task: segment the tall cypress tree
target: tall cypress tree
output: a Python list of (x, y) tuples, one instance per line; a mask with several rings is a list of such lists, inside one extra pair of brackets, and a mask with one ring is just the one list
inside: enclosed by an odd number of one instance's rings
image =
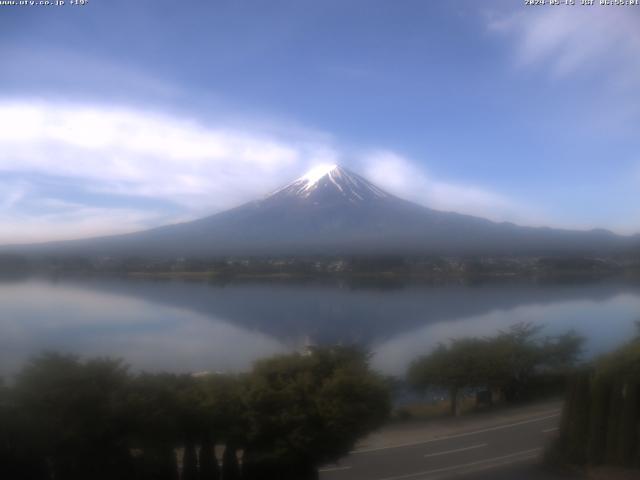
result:
[(640, 384), (633, 380), (625, 382), (624, 389), (622, 412), (622, 420), (620, 424), (619, 435), (619, 452), (620, 462), (626, 466), (633, 466), (635, 459), (635, 455), (638, 449), (638, 424), (640, 412), (639, 411), (639, 390)]
[(624, 420), (622, 417), (623, 403), (623, 395), (624, 383), (620, 378), (616, 378), (611, 389), (609, 415), (608, 414), (606, 441), (605, 458), (607, 464), (621, 464), (619, 443), (620, 437), (619, 432), (621, 424)]
[(191, 438), (188, 438), (185, 443), (184, 449), (183, 464), (182, 475), (181, 480), (198, 480), (198, 472), (197, 459), (194, 442)]
[(589, 432), (589, 418), (590, 382), (588, 373), (573, 376), (569, 384), (560, 431), (560, 440), (564, 450), (564, 455), (569, 462), (576, 464), (584, 464), (587, 459), (587, 452)]
[(598, 376), (594, 379), (591, 391), (592, 400), (590, 409), (589, 438), (587, 451), (588, 461), (591, 465), (599, 465), (603, 463), (605, 459), (605, 453), (607, 433), (607, 423), (609, 412), (609, 406), (611, 395), (612, 385), (608, 378), (604, 376)]
[(240, 470), (237, 458), (236, 449), (232, 442), (227, 442), (223, 455), (222, 478), (224, 480), (240, 480)]
[(199, 454), (199, 480), (220, 480), (220, 470), (217, 459), (215, 455), (215, 448), (214, 450), (215, 442), (211, 441), (211, 436), (207, 431), (203, 436)]

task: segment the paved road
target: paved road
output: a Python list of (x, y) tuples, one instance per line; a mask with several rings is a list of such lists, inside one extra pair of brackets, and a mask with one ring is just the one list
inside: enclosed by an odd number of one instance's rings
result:
[(356, 450), (338, 464), (321, 468), (320, 479), (325, 480), (432, 480), (454, 477), (468, 479), (543, 479), (556, 477), (540, 469), (539, 462), (543, 449), (557, 432), (560, 410), (551, 410), (509, 423), (499, 423), (438, 438)]

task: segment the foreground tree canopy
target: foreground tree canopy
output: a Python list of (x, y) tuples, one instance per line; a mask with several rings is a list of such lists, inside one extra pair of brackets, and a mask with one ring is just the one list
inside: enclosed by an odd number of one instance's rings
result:
[(576, 364), (584, 340), (573, 331), (554, 337), (540, 337), (541, 327), (526, 323), (520, 323), (492, 337), (475, 337), (454, 339), (446, 344), (441, 344), (429, 354), (419, 358), (412, 363), (407, 374), (409, 382), (418, 390), (424, 390), (430, 387), (448, 389), (451, 403), (451, 414), (457, 414), (458, 398), (461, 390), (466, 388), (498, 390), (507, 401), (515, 401), (526, 398), (533, 382), (543, 374), (558, 374), (563, 375)]
[(556, 445), (549, 453), (550, 457), (563, 463), (595, 466), (604, 464), (640, 468), (640, 321), (637, 336), (617, 350), (602, 357), (573, 376), (566, 395), (559, 435)]
[(83, 362), (73, 356), (46, 354), (31, 360), (10, 386), (0, 384), (0, 479), (144, 479), (172, 480), (221, 479), (295, 479), (316, 478), (318, 464), (337, 459), (348, 452), (359, 438), (385, 420), (390, 410), (389, 393), (383, 380), (369, 369), (367, 355), (356, 349), (338, 347), (312, 350), (304, 354), (285, 355), (258, 362), (251, 373), (237, 376), (216, 374), (200, 376), (164, 374), (131, 374), (121, 360), (95, 359)]

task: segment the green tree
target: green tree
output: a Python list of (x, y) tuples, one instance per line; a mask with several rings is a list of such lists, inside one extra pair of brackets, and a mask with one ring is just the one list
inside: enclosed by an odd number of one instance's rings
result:
[(431, 387), (447, 389), (449, 393), (450, 405), (450, 411), (453, 416), (458, 415), (458, 399), (460, 390), (469, 387), (487, 386), (492, 370), (492, 364), (493, 358), (489, 350), (489, 344), (485, 339), (471, 338), (453, 339), (449, 344), (439, 344), (437, 348), (429, 354), (419, 358), (410, 365), (408, 372), (409, 383), (415, 388), (423, 391)]
[(636, 336), (630, 342), (613, 352), (601, 357), (594, 362), (589, 380), (589, 389), (582, 388), (580, 395), (574, 395), (573, 401), (567, 402), (563, 411), (562, 425), (570, 424), (574, 418), (582, 418), (584, 410), (589, 412), (588, 421), (582, 421), (589, 428), (572, 436), (560, 435), (558, 450), (564, 454), (564, 461), (571, 463), (580, 463), (584, 458), (573, 454), (575, 445), (582, 443), (574, 441), (580, 436), (586, 438), (586, 460), (590, 465), (609, 464), (636, 466), (640, 463), (638, 425), (640, 414), (640, 337)]
[(547, 368), (562, 370), (573, 368), (579, 362), (585, 340), (583, 336), (579, 335), (575, 330), (569, 330), (568, 332), (554, 337), (546, 337), (541, 346), (541, 363)]
[(563, 449), (562, 455), (572, 463), (577, 464), (584, 464), (587, 459), (589, 431), (590, 397), (590, 377), (589, 372), (584, 372), (573, 376), (570, 381), (568, 387), (563, 411), (567, 412), (561, 419), (559, 439)]
[(170, 374), (149, 374), (145, 373), (137, 376), (131, 380), (127, 398), (127, 416), (131, 423), (131, 447), (142, 452), (138, 462), (139, 475), (144, 479), (165, 480), (177, 480), (178, 476), (175, 448), (182, 443), (183, 437), (181, 404), (178, 397), (178, 393), (181, 382), (180, 377)]
[(198, 462), (196, 450), (197, 443), (201, 440), (203, 433), (207, 432), (210, 427), (206, 424), (207, 418), (206, 411), (203, 404), (205, 396), (201, 383), (191, 375), (181, 375), (174, 378), (175, 385), (176, 409), (174, 413), (177, 423), (178, 434), (175, 440), (183, 445), (182, 473), (181, 480), (198, 480)]
[[(204, 419), (202, 424), (205, 428), (202, 434), (202, 443), (200, 453), (200, 471), (201, 479), (217, 478), (221, 476), (233, 479), (239, 475), (239, 467), (237, 462), (235, 445), (243, 443), (248, 429), (246, 411), (242, 397), (245, 384), (246, 376), (213, 374), (198, 379), (202, 394), (201, 402), (204, 414)], [(213, 445), (218, 442), (226, 445), (222, 471), (221, 471), (213, 454)]]
[[(317, 477), (317, 465), (327, 462), (335, 461), (350, 451), (360, 437), (378, 426), (387, 418), (390, 407), (389, 393), (384, 380), (369, 369), (367, 355), (356, 349), (344, 347), (313, 349), (307, 354), (285, 355), (258, 362), (248, 380), (244, 395), (248, 427), (243, 464), (247, 478), (276, 478), (300, 480)], [(255, 476), (259, 471), (262, 477)]]
[(495, 337), (490, 340), (491, 347), (494, 357), (493, 365), (496, 367), (495, 376), (506, 400), (511, 401), (519, 400), (523, 390), (527, 383), (535, 373), (537, 368), (544, 360), (543, 350), (537, 340), (538, 335), (543, 326), (536, 326), (530, 323), (519, 323), (512, 326), (506, 331), (502, 331)]
[(220, 471), (217, 459), (215, 455), (214, 446), (211, 434), (207, 431), (202, 434), (198, 460), (199, 460), (199, 480), (219, 480), (220, 476)]
[(212, 443), (217, 443), (213, 440), (223, 443), (230, 441), (237, 443), (241, 442), (247, 429), (245, 410), (242, 399), (246, 381), (246, 375), (231, 375), (211, 374), (198, 379), (202, 396), (200, 400), (204, 417), (202, 424), (210, 434)]
[(240, 480), (240, 470), (238, 461), (237, 456), (237, 449), (232, 441), (228, 441), (225, 446), (223, 454), (223, 458), (222, 475), (223, 480)]
[(42, 456), (51, 458), (51, 475), (56, 478), (75, 479), (87, 478), (102, 479), (113, 478), (115, 474), (120, 478), (127, 478), (132, 473), (129, 453), (126, 444), (126, 425), (122, 420), (122, 402), (127, 380), (127, 367), (117, 360), (97, 359), (82, 363), (75, 357), (49, 353), (31, 360), (17, 377), (15, 387), (15, 400), (25, 414), (25, 428), (35, 437), (34, 448), (39, 450)]
[(505, 399), (511, 402), (525, 399), (532, 394), (528, 389), (534, 378), (551, 373), (558, 375), (565, 375), (577, 366), (585, 339), (572, 330), (557, 336), (539, 337), (543, 326), (530, 323), (517, 323), (505, 331), (501, 331), (498, 335), (489, 339), (489, 349), (493, 358), (491, 364), (493, 385), (501, 390)]
[[(238, 453), (244, 449), (243, 478), (274, 478), (303, 480), (317, 477), (317, 464), (335, 460), (349, 451), (359, 437), (380, 424), (389, 412), (389, 397), (385, 381), (369, 370), (366, 354), (347, 348), (316, 349), (305, 356), (298, 354), (281, 356), (259, 362), (251, 373), (243, 376), (209, 375), (198, 379), (188, 375), (158, 374), (129, 374), (127, 367), (117, 360), (99, 359), (84, 361), (70, 355), (46, 354), (33, 359), (22, 369), (11, 389), (0, 384), (0, 477), (14, 480), (95, 479), (178, 480), (177, 450), (183, 449), (181, 480), (210, 480), (239, 478)], [(226, 445), (222, 473), (213, 454), (216, 442)]]
[[(595, 375), (591, 386), (589, 402), (590, 403), (589, 416), (589, 429), (587, 449), (587, 462), (593, 465), (598, 465), (604, 462), (604, 457), (607, 434), (607, 424), (611, 391), (613, 387), (611, 379), (605, 377), (601, 375)], [(567, 416), (574, 414), (569, 410), (565, 410)], [(578, 408), (574, 402), (573, 408)]]
[(461, 390), (467, 388), (482, 388), (499, 389), (507, 401), (516, 401), (522, 398), (533, 377), (538, 376), (545, 372), (563, 372), (575, 366), (580, 354), (583, 339), (572, 331), (556, 337), (539, 338), (541, 327), (528, 323), (518, 323), (492, 337), (478, 338), (456, 338), (445, 344), (440, 344), (430, 353), (415, 360), (408, 369), (407, 376), (409, 383), (417, 389), (423, 391), (431, 386), (449, 390), (452, 416), (458, 414), (458, 398)]

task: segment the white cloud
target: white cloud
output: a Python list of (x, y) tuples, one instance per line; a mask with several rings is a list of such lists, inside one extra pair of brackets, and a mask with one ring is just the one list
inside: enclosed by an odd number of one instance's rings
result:
[[(314, 165), (340, 163), (341, 158), (353, 155), (334, 146), (328, 135), (311, 133), (296, 127), (286, 128), (233, 129), (153, 112), (108, 106), (15, 101), (0, 104), (0, 244), (76, 238), (133, 231), (195, 218), (232, 207), (261, 196), (289, 182)], [(427, 175), (413, 163), (388, 150), (362, 156), (364, 175), (399, 196), (442, 210), (452, 210), (499, 220), (530, 220), (524, 208), (506, 197), (482, 188), (437, 180)]]
[(144, 229), (162, 222), (158, 219), (168, 218), (158, 212), (151, 212), (129, 208), (106, 208), (90, 207), (85, 205), (68, 203), (55, 199), (38, 199), (38, 203), (47, 208), (47, 213), (29, 214), (22, 213), (0, 205), (0, 243), (35, 243), (44, 241), (67, 240), (95, 236), (127, 233)]
[(5, 211), (10, 209), (23, 200), (27, 194), (28, 187), (21, 182), (13, 183), (0, 184), (0, 211)]
[(397, 195), (438, 210), (452, 211), (479, 216), (497, 221), (510, 221), (528, 223), (535, 223), (539, 221), (539, 216), (535, 214), (528, 208), (514, 200), (498, 193), (477, 186), (443, 181), (432, 177), (409, 160), (391, 151), (377, 151), (365, 156), (363, 160), (365, 176), (378, 185)]
[[(300, 129), (290, 129), (293, 133), (283, 141), (278, 133), (263, 134), (259, 131), (241, 130), (202, 124), (195, 120), (170, 116), (154, 112), (99, 105), (81, 105), (39, 102), (0, 102), (0, 226), (0, 243), (81, 237), (97, 234), (126, 232), (164, 223), (192, 218), (235, 206), (272, 190), (296, 176), (307, 167), (317, 163), (336, 160), (336, 153), (328, 143), (320, 143)], [(89, 199), (92, 194), (113, 198), (138, 198), (160, 203), (142, 208), (115, 202), (111, 205), (96, 205)], [(72, 200), (42, 192), (41, 179), (56, 179), (60, 189), (76, 190)], [(162, 207), (171, 204), (183, 214), (168, 219)]]
[[(245, 185), (249, 188), (257, 182), (263, 182), (266, 174), (285, 170), (301, 160), (305, 148), (292, 146), (276, 140), (245, 132), (205, 127), (193, 121), (173, 118), (153, 113), (114, 108), (15, 103), (0, 104), (0, 143), (3, 147), (0, 159), (0, 170), (8, 171), (35, 172), (67, 177), (90, 179), (102, 190), (120, 192), (123, 188), (129, 193), (144, 195), (166, 195), (176, 202), (190, 204), (193, 197), (213, 194), (231, 178), (241, 174)], [(241, 196), (242, 192), (226, 192), (225, 198)]]
[(640, 78), (640, 15), (628, 8), (615, 8), (596, 5), (589, 7), (528, 9), (514, 13), (489, 16), (489, 30), (511, 36), (515, 41), (518, 65), (527, 66), (547, 64), (556, 76), (561, 77), (587, 70), (596, 70), (608, 81), (620, 86), (635, 86)]

